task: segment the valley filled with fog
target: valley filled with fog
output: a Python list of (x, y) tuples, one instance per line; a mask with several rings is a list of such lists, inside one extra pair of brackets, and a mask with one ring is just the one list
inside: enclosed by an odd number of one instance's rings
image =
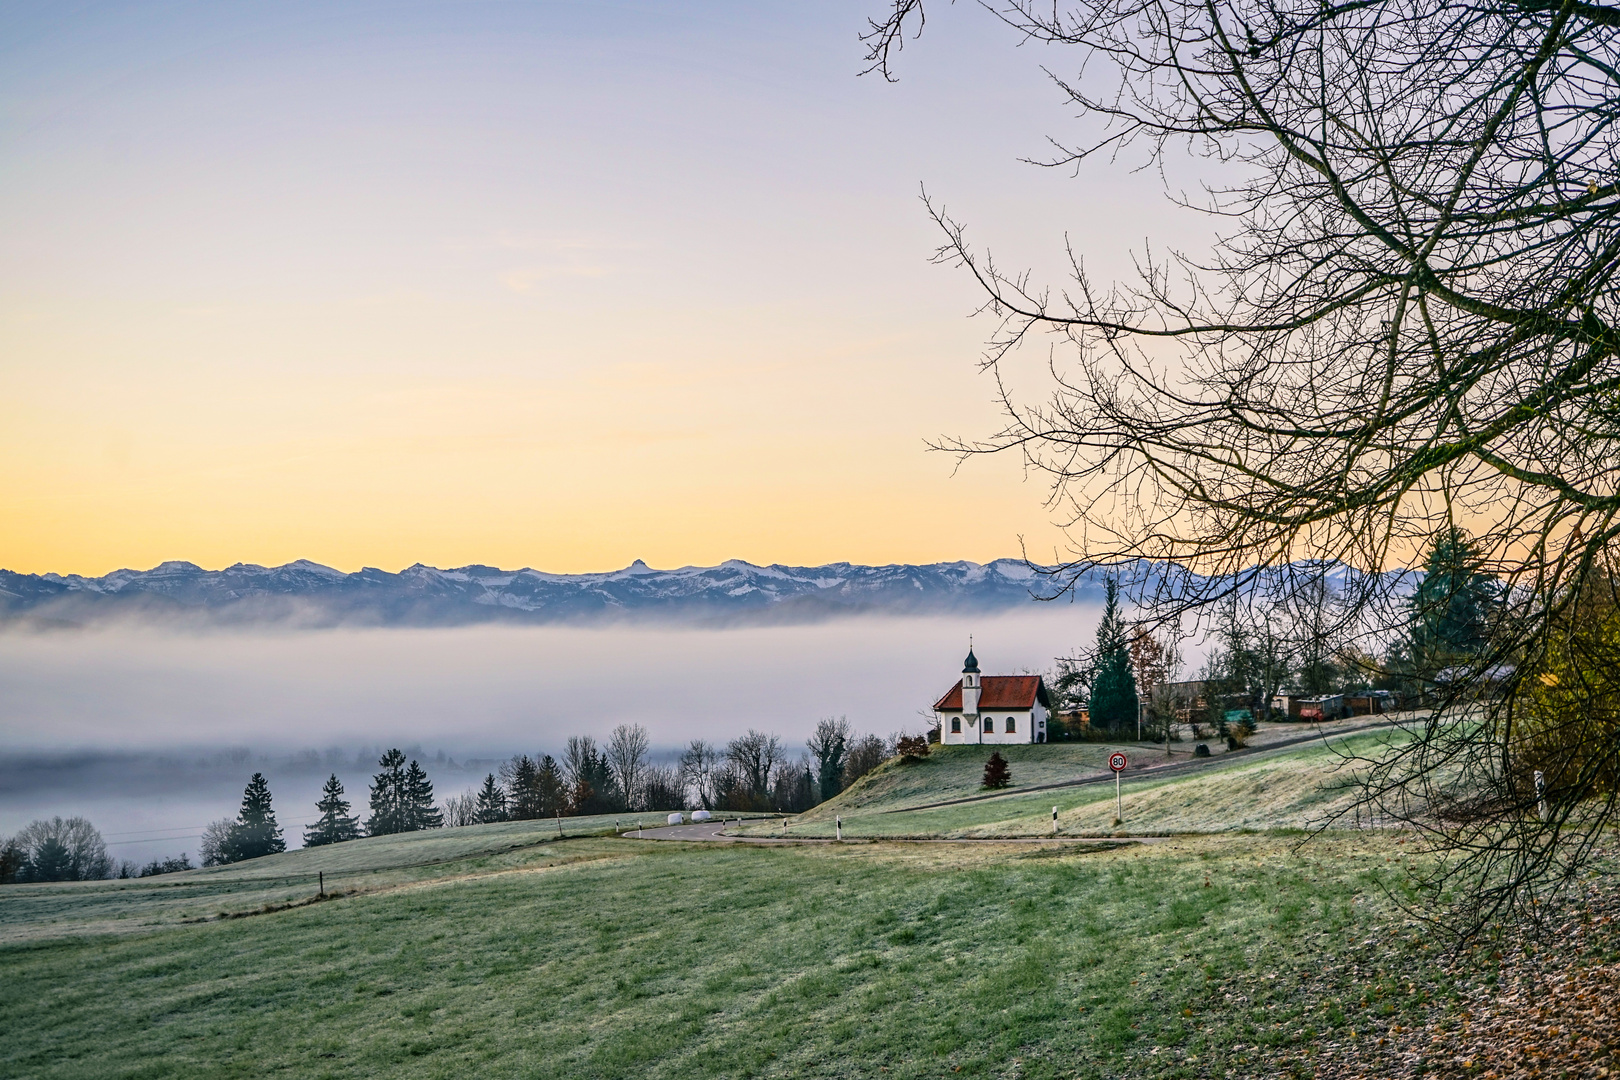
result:
[(0, 634), (0, 835), (46, 815), (85, 815), (103, 831), (113, 858), (139, 861), (196, 850), (196, 837), (205, 823), (234, 814), (250, 773), (265, 772), (289, 846), (297, 846), (326, 775), (336, 771), (359, 813), (379, 752), (394, 745), (423, 760), (439, 796), (459, 794), (512, 753), (556, 753), (569, 735), (603, 736), (620, 723), (640, 723), (649, 731), (655, 758), (667, 759), (692, 738), (722, 743), (754, 727), (780, 735), (796, 754), (818, 717), (844, 716), (861, 732), (922, 731), (931, 720), (930, 704), (957, 679), (970, 636), (986, 673), (1044, 672), (1090, 643), (1100, 611), (1092, 604), (1059, 602), (988, 614), (852, 617), (805, 624), (694, 628), (669, 623), (390, 629), (180, 631), (140, 625)]

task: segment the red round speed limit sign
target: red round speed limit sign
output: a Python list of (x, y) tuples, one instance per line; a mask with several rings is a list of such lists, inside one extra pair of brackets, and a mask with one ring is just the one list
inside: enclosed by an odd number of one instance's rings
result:
[(1119, 772), (1124, 770), (1127, 765), (1127, 761), (1126, 756), (1122, 753), (1116, 752), (1111, 755), (1109, 759), (1109, 766), (1112, 771)]

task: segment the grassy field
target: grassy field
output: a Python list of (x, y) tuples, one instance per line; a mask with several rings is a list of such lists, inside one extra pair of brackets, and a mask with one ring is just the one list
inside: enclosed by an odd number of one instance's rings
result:
[(300, 850), (232, 866), (200, 869), (148, 879), (60, 883), (0, 888), (0, 942), (89, 933), (132, 932), (239, 915), (306, 901), (315, 894), (322, 874), (328, 892), (346, 894), (391, 888), (411, 882), (441, 880), (448, 874), (483, 874), (520, 866), (534, 866), (581, 857), (552, 850), (551, 846), (568, 837), (612, 835), (617, 826), (664, 824), (663, 814), (624, 815), (529, 821), (362, 839), (342, 844)]
[[(1089, 848), (866, 844), (774, 847), (663, 843), (614, 837), (611, 817), (565, 822), (574, 838), (557, 839), (555, 822), (512, 823), (379, 838), (147, 880), (0, 887), (0, 1077), (456, 1076), (595, 1077), (1249, 1076), (1312, 1072), (1304, 1062), (1354, 1055), (1458, 990), (1385, 898), (1403, 880), (1400, 838), (1374, 833), (1326, 835), (1301, 848), (1296, 837), (1261, 834), (1192, 835), (1155, 844)], [(983, 752), (968, 748), (913, 766), (887, 765), (840, 801), (848, 832), (1040, 833), (1056, 800), (1074, 831), (1112, 816), (1111, 787), (1025, 793), (941, 809), (882, 813), (975, 790)], [(1272, 824), (1331, 804), (1334, 755), (1318, 747), (1229, 761), (1175, 780), (1139, 781), (1129, 787), (1131, 826)], [(1017, 748), (1014, 778), (1073, 776), (1107, 747)], [(315, 899), (315, 872), (326, 874), (327, 900)], [(818, 829), (827, 811), (795, 827)]]
[[(1298, 851), (1283, 837), (1198, 837), (1104, 850), (882, 845), (769, 847), (662, 843), (602, 837), (524, 845), (533, 826), (492, 826), (355, 844), (146, 883), (5, 887), (0, 915), (11, 941), (0, 946), (0, 1075), (11, 1077), (454, 1076), (595, 1077), (1260, 1076), (1302, 1044), (1368, 1044), (1426, 1000), (1454, 990), (1428, 968), (1422, 947), (1386, 932), (1393, 920), (1378, 883), (1398, 879), (1398, 845), (1381, 836), (1337, 837)], [(369, 866), (363, 889), (335, 899), (253, 915), (114, 934), (86, 932), (136, 919), (160, 922), (222, 903), (186, 890), (240, 886), (231, 903), (257, 900), (282, 865), (306, 867), (317, 854), (339, 872)]]
[[(930, 809), (909, 809), (940, 801), (986, 795), (979, 785), (989, 749), (975, 746), (941, 747), (921, 761), (890, 761), (836, 798), (792, 820), (788, 834), (821, 838), (835, 834), (835, 818), (842, 818), (844, 838), (959, 837), (1017, 837), (1052, 835), (1052, 807), (1059, 807), (1059, 833), (1071, 836), (1104, 836), (1122, 832), (1154, 835), (1251, 829), (1310, 829), (1350, 803), (1344, 755), (1374, 753), (1397, 734), (1381, 731), (1209, 762), (1201, 771), (1168, 777), (1134, 776), (1123, 781), (1124, 825), (1114, 827), (1115, 799), (1112, 783), (1026, 792), (1022, 786), (1095, 774), (1113, 748), (1096, 744), (1009, 747), (1004, 749), (1016, 785), (997, 797)], [(780, 835), (780, 825), (764, 823), (738, 830), (742, 834)], [(1163, 760), (1163, 752), (1131, 747), (1132, 760)]]

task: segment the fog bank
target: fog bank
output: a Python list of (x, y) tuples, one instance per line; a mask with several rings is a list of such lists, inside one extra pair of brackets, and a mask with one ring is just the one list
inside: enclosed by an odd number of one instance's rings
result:
[[(1092, 639), (1099, 612), (1094, 606), (1062, 603), (995, 615), (849, 618), (813, 624), (709, 629), (623, 625), (188, 633), (134, 628), (0, 634), (0, 834), (45, 814), (85, 814), (104, 830), (118, 859), (197, 850), (193, 836), (208, 821), (233, 814), (249, 773), (266, 771), (290, 843), (312, 810), (321, 778), (336, 770), (359, 808), (377, 748), (400, 745), (421, 754), (441, 796), (460, 792), (482, 776), (481, 765), (517, 752), (556, 752), (569, 734), (603, 736), (620, 722), (642, 723), (665, 753), (695, 737), (722, 742), (756, 726), (799, 746), (820, 716), (846, 716), (857, 729), (881, 733), (923, 729), (930, 704), (956, 680), (970, 636), (986, 673), (1042, 672)], [(173, 831), (173, 844), (152, 837)]]

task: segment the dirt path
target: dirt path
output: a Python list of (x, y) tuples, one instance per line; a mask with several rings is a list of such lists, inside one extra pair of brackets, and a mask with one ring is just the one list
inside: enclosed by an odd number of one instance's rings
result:
[(766, 837), (725, 835), (726, 822), (706, 822), (693, 824), (638, 830), (621, 834), (622, 838), (657, 840), (696, 841), (774, 845), (794, 844), (875, 843), (940, 844), (1077, 844), (1158, 843), (1171, 838), (1161, 836), (1084, 837), (946, 838), (926, 838), (914, 839), (879, 837), (855, 837), (842, 841), (821, 837), (797, 837), (790, 834)]

